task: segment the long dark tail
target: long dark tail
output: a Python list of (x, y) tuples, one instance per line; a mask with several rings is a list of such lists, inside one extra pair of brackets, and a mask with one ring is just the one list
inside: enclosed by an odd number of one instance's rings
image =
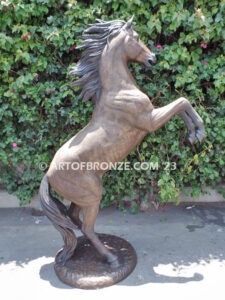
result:
[(77, 243), (77, 239), (73, 231), (73, 229), (77, 228), (68, 215), (66, 206), (57, 199), (52, 196), (49, 189), (49, 184), (47, 176), (45, 175), (42, 180), (39, 191), (40, 198), (40, 202), (44, 213), (49, 219), (57, 230), (61, 233), (64, 243), (63, 249), (60, 255), (60, 260), (63, 265), (73, 254)]

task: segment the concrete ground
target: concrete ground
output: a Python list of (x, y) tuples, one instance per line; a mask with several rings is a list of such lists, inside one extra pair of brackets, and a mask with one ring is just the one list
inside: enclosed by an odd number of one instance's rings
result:
[(81, 290), (69, 287), (59, 281), (54, 272), (53, 263), (55, 254), (63, 243), (59, 234), (44, 216), (32, 215), (32, 209), (10, 208), (0, 209), (0, 298), (4, 300), (53, 299), (92, 299), (124, 298), (159, 299), (209, 299), (213, 298), (224, 299), (225, 285), (225, 245), (224, 241), (225, 223), (225, 204), (215, 204), (195, 205), (182, 204), (176, 207), (171, 204), (164, 210), (141, 213), (137, 215), (123, 214), (115, 209), (102, 209), (96, 223), (96, 232), (115, 234), (128, 240), (137, 251), (138, 261), (136, 268), (128, 278), (113, 286), (97, 290)]

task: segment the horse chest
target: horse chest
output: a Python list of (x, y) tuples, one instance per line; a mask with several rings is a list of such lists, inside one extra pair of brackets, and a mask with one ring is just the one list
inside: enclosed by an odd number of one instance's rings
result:
[(125, 112), (131, 113), (135, 115), (140, 113), (144, 111), (146, 107), (148, 107), (151, 102), (150, 101), (147, 95), (137, 89), (134, 89), (130, 90), (123, 90), (116, 94), (114, 98), (111, 100), (115, 107), (120, 107)]

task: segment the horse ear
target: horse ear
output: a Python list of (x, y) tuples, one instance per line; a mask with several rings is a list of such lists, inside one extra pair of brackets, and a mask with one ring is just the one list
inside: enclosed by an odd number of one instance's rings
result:
[(132, 20), (133, 22), (134, 14), (127, 22), (125, 25), (126, 29), (130, 29), (132, 25)]

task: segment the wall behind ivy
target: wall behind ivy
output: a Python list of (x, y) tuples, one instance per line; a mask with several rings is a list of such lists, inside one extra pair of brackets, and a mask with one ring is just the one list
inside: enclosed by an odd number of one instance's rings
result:
[[(40, 170), (40, 163), (49, 164), (54, 154), (61, 145), (88, 123), (91, 117), (93, 106), (91, 102), (83, 103), (77, 97), (79, 90), (68, 87), (73, 78), (68, 77), (69, 67), (75, 65), (81, 53), (75, 47), (81, 43), (79, 38), (88, 23), (93, 23), (97, 17), (105, 20), (120, 19), (128, 20), (134, 14), (133, 25), (143, 41), (158, 56), (158, 64), (151, 69), (135, 64), (130, 65), (139, 86), (150, 98), (155, 107), (163, 106), (181, 96), (188, 98), (205, 122), (207, 137), (203, 146), (198, 143), (191, 147), (187, 146), (184, 141), (187, 131), (182, 120), (176, 116), (162, 128), (150, 135), (125, 159), (130, 162), (159, 162), (159, 171), (111, 171), (104, 175), (104, 190), (102, 206), (116, 205), (122, 208), (125, 203), (119, 200), (126, 195), (131, 196), (137, 189), (143, 202), (146, 194), (156, 195), (156, 200), (163, 202), (177, 199), (178, 192), (187, 186), (191, 186), (191, 195), (196, 196), (207, 190), (206, 185), (215, 185), (221, 182), (224, 175), (224, 155), (225, 133), (224, 126), (225, 100), (225, 1), (187, 0), (161, 0), (139, 1), (122, 0), (66, 1), (40, 0), (20, 1), (1, 1), (0, 8), (0, 129), (0, 176), (6, 189), (19, 197), (22, 205), (29, 202), (31, 196), (37, 192), (44, 171)], [(137, 201), (132, 201), (129, 205), (134, 212), (137, 206)], [(172, 171), (174, 161), (177, 169)], [(171, 163), (166, 169), (166, 161)]]

